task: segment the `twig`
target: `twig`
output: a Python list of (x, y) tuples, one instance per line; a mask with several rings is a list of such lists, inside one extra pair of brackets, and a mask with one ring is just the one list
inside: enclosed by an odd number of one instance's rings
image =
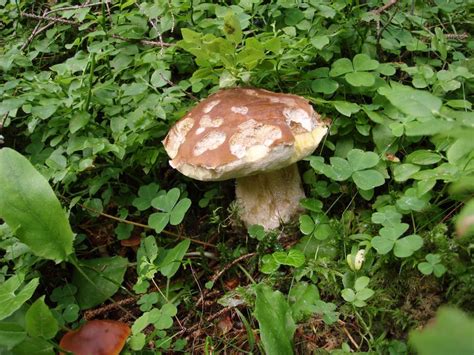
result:
[[(21, 16), (38, 20), (42, 21), (43, 20), (55, 23), (67, 24), (76, 27), (82, 26), (82, 23), (77, 22), (56, 17), (52, 17), (44, 15), (39, 15), (21, 12)], [(128, 42), (134, 42), (138, 41), (140, 43), (144, 45), (163, 47), (170, 47), (174, 45), (174, 44), (161, 41), (146, 40), (142, 39), (143, 40), (137, 40), (126, 38), (122, 36), (112, 34), (111, 37), (117, 39)], [(93, 29), (89, 29), (86, 31), (93, 31)]]
[(59, 8), (53, 9), (49, 11), (46, 13), (47, 15), (52, 13), (62, 11), (66, 11), (80, 9), (90, 7), (99, 6), (103, 3), (94, 3), (90, 4), (86, 3), (86, 4), (70, 6)]
[(85, 320), (90, 320), (95, 318), (98, 316), (115, 309), (121, 306), (127, 305), (135, 303), (137, 299), (140, 296), (133, 296), (126, 298), (104, 306), (94, 309), (85, 311), (84, 316)]
[[(211, 277), (210, 282), (214, 283), (228, 270), (241, 261), (254, 256), (257, 254), (255, 253), (250, 253), (241, 256), (237, 258), (230, 263), (226, 265), (220, 270)], [(209, 290), (206, 290), (201, 296), (196, 303), (196, 306), (198, 306), (202, 303), (209, 292)]]
[(388, 3), (374, 10), (372, 10), (372, 13), (379, 15), (383, 12), (389, 9), (393, 6), (399, 1), (397, 0), (390, 0)]
[(345, 334), (346, 334), (350, 341), (354, 346), (357, 350), (360, 350), (360, 347), (348, 331), (345, 326), (345, 322), (344, 322), (340, 320), (338, 322), (341, 326)]

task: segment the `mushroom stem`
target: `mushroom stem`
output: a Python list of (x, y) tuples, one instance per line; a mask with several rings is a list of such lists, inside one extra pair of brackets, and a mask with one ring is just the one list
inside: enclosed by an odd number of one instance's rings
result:
[(238, 178), (236, 182), (236, 195), (241, 220), (248, 226), (255, 224), (261, 225), (267, 230), (277, 229), (281, 223), (287, 223), (301, 208), (298, 202), (305, 196), (297, 164), (293, 164), (285, 168), (256, 175)]

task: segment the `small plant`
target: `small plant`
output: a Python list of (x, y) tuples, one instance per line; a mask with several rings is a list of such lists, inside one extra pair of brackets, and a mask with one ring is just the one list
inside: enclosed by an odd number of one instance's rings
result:
[(342, 290), (341, 294), (344, 300), (349, 303), (356, 307), (363, 307), (367, 305), (366, 301), (371, 298), (374, 294), (373, 290), (367, 287), (371, 279), (365, 276), (363, 276), (356, 279), (354, 283), (354, 288), (346, 288)]
[(421, 262), (417, 265), (418, 270), (425, 275), (429, 275), (433, 274), (437, 277), (441, 277), (446, 271), (446, 267), (441, 263), (441, 256), (437, 254), (430, 254), (432, 253), (425, 255), (425, 261)]

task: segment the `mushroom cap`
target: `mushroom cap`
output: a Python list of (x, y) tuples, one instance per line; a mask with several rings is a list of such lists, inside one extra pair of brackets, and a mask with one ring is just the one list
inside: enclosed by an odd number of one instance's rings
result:
[[(128, 325), (119, 321), (107, 320), (93, 320), (88, 322), (78, 330), (67, 332), (60, 341), (60, 347), (74, 353), (74, 355), (118, 355), (122, 349), (131, 331)], [(60, 354), (63, 355), (62, 351)]]
[(306, 99), (296, 95), (276, 93), (261, 89), (234, 88), (219, 91), (202, 101), (172, 127), (163, 142), (166, 151), (171, 158), (170, 165), (188, 177), (205, 181), (217, 181), (240, 177), (283, 168), (311, 154), (327, 132), (327, 127)]

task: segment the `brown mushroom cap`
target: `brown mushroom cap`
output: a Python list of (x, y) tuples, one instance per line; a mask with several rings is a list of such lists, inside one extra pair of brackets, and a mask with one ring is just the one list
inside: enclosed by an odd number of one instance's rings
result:
[(278, 169), (288, 166), (312, 153), (327, 131), (327, 127), (306, 99), (295, 95), (276, 93), (260, 89), (233, 88), (219, 91), (201, 102), (171, 128), (163, 143), (168, 154), (171, 158), (170, 165), (185, 175), (198, 180), (218, 181), (245, 176)]
[[(77, 355), (118, 355), (122, 349), (131, 331), (128, 325), (118, 321), (108, 320), (93, 320), (88, 322), (78, 330), (69, 332), (64, 335), (60, 342), (60, 347)], [(62, 351), (60, 354), (63, 355)]]

